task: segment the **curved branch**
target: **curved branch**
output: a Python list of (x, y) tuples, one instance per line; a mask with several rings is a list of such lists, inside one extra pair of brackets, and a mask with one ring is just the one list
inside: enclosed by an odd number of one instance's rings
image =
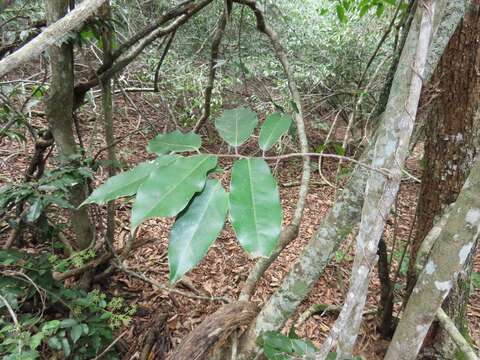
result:
[[(243, 288), (240, 296), (240, 300), (245, 300), (250, 298), (255, 288), (256, 284), (263, 274), (276, 259), (282, 251), (291, 241), (297, 237), (305, 205), (310, 177), (310, 160), (308, 156), (303, 156), (303, 168), (301, 182), (295, 212), (291, 223), (282, 230), (277, 248), (273, 252), (270, 257), (259, 260), (250, 273)], [(293, 101), (296, 107), (294, 116), (297, 129), (301, 152), (305, 154), (308, 153), (308, 141), (306, 136), (302, 108), (301, 98), (284, 49), (280, 43), (277, 33), (267, 24), (262, 11), (255, 0), (233, 0), (236, 2), (244, 5), (248, 7), (253, 11), (256, 18), (257, 25), (257, 29), (268, 37), (277, 57), (281, 64), (287, 77), (288, 85)]]
[(232, 0), (224, 0), (224, 4), (222, 14), (220, 18), (218, 26), (214, 34), (211, 51), (211, 57), (209, 65), (208, 83), (205, 89), (205, 99), (203, 112), (202, 116), (194, 127), (193, 131), (198, 132), (203, 126), (208, 119), (210, 115), (211, 109), (211, 101), (217, 67), (218, 67), (219, 54), (220, 52), (219, 50), (228, 20), (230, 13), (230, 8), (229, 4)]
[(154, 84), (153, 89), (154, 93), (159, 91), (158, 84), (160, 69), (163, 63), (170, 48), (176, 33), (176, 31), (173, 31), (170, 36), (167, 42), (157, 65), (155, 72), (154, 79)]
[[(196, 4), (190, 4), (190, 6), (183, 8), (183, 12), (177, 11), (172, 13), (178, 15), (175, 20), (165, 27), (158, 27), (173, 18), (169, 15), (164, 15), (156, 22), (161, 24), (149, 32), (143, 31), (138, 34), (147, 34), (143, 37), (137, 34), (132, 38), (138, 40), (134, 43), (130, 40), (127, 42), (130, 46), (123, 46), (112, 55), (113, 60), (108, 67), (104, 66), (99, 68), (96, 73), (87, 81), (76, 85), (74, 89), (75, 95), (75, 106), (76, 108), (82, 104), (85, 95), (87, 91), (96, 86), (107, 79), (112, 77), (117, 73), (122, 70), (128, 65), (148, 46), (154, 41), (168, 34), (175, 32), (181, 25), (185, 24), (188, 20), (202, 9), (214, 0), (203, 0)], [(153, 26), (148, 26), (149, 30)]]

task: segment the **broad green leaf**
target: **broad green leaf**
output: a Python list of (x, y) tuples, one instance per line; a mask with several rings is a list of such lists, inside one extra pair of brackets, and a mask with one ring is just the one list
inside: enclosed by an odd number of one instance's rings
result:
[(44, 323), (42, 327), (42, 331), (45, 332), (55, 332), (60, 326), (60, 321), (58, 320), (51, 320), (51, 321)]
[(26, 214), (26, 218), (25, 218), (27, 222), (32, 223), (36, 221), (40, 216), (44, 208), (44, 206), (43, 202), (41, 198), (37, 198), (29, 208)]
[(268, 256), (275, 247), (281, 231), (282, 213), (277, 185), (266, 162), (262, 159), (258, 158), (236, 160), (232, 172), (230, 202), (230, 209), (232, 224), (238, 239), (243, 248), (249, 253), (254, 256)]
[(215, 156), (201, 154), (189, 157), (180, 157), (168, 166), (153, 170), (149, 176), (138, 189), (136, 199), (133, 206), (131, 217), (131, 223), (132, 231), (145, 220), (156, 217), (168, 217), (175, 216), (182, 210), (183, 210), (195, 193), (203, 189), (208, 171), (216, 167), (217, 159)]
[(73, 326), (78, 324), (78, 322), (74, 319), (63, 319), (62, 321), (61, 319), (60, 327), (63, 328), (68, 328), (73, 327)]
[(245, 107), (240, 107), (238, 108), (224, 111), (220, 117), (216, 119), (215, 126), (221, 137), (230, 145), (236, 147), (240, 146), (242, 144), (252, 135), (253, 131), (258, 123), (258, 119), (256, 113)]
[(316, 349), (310, 341), (296, 338), (288, 337), (276, 331), (267, 331), (259, 337), (257, 341), (264, 351), (268, 360), (286, 360), (295, 359), (301, 356), (315, 353)]
[(201, 145), (201, 138), (199, 135), (192, 132), (187, 133), (183, 133), (178, 130), (165, 134), (162, 134), (157, 136), (153, 139), (149, 141), (147, 149), (150, 152), (161, 154), (165, 154), (173, 151), (174, 152), (195, 151), (199, 149)]
[(61, 350), (62, 348), (62, 343), (60, 339), (58, 337), (54, 336), (55, 337), (51, 337), (48, 341), (48, 344), (51, 349), (56, 350)]
[(262, 150), (265, 151), (269, 150), (281, 137), (283, 135), (287, 132), (291, 125), (292, 121), (291, 117), (280, 113), (275, 113), (268, 116), (267, 117), (261, 129), (259, 137), (259, 145)]
[(170, 234), (168, 251), (170, 274), (170, 281), (173, 283), (198, 264), (205, 255), (223, 227), (228, 208), (228, 195), (218, 180), (208, 180), (202, 192), (196, 196), (183, 213), (177, 218)]
[(71, 348), (67, 338), (63, 337), (61, 340), (62, 344), (62, 347), (64, 354), (65, 357), (69, 357), (69, 356), (71, 353)]
[(82, 335), (84, 330), (82, 324), (78, 324), (74, 326), (73, 326), (70, 332), (70, 336), (74, 344), (79, 340)]
[(45, 335), (42, 331), (39, 332), (31, 337), (30, 340), (29, 345), (31, 349), (35, 350), (41, 343)]
[(152, 162), (145, 162), (138, 165), (130, 170), (114, 176), (110, 178), (102, 185), (95, 190), (81, 205), (82, 206), (89, 203), (103, 204), (115, 199), (122, 197), (133, 195), (136, 193), (139, 187), (148, 177), (154, 169), (162, 168), (167, 166), (175, 161), (177, 157), (171, 156), (163, 156)]

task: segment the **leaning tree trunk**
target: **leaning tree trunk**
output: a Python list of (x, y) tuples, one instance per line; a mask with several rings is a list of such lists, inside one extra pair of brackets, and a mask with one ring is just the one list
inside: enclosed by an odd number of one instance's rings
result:
[[(426, 127), (425, 154), (426, 165), (423, 175), (417, 214), (417, 233), (411, 249), (411, 259), (408, 280), (408, 290), (412, 290), (417, 279), (415, 266), (418, 250), (428, 232), (432, 229), (435, 218), (441, 214), (444, 207), (455, 201), (469, 173), (473, 161), (479, 149), (480, 110), (480, 78), (477, 73), (480, 66), (480, 0), (470, 0), (464, 20), (460, 24), (451, 39), (439, 63), (431, 83), (436, 87), (433, 91), (435, 97), (430, 106)], [(469, 292), (468, 275), (472, 267), (470, 262), (444, 304), (444, 310), (454, 321), (458, 329), (463, 333), (468, 332), (466, 314)], [(429, 341), (433, 341), (444, 358), (454, 358), (455, 346), (447, 334), (436, 326), (432, 329)]]
[[(66, 158), (70, 158), (78, 153), (73, 131), (73, 91), (74, 85), (73, 62), (73, 48), (70, 42), (65, 42), (60, 45), (50, 47), (49, 52), (51, 71), (51, 82), (47, 102), (46, 111), (49, 123), (59, 152)], [(86, 207), (82, 207), (71, 211), (71, 221), (79, 247), (83, 249), (89, 246), (93, 237), (93, 232)], [(53, 24), (67, 13), (69, 4), (69, 0), (47, 0), (46, 5), (47, 20), (49, 25)], [(84, 183), (71, 188), (71, 203), (76, 207), (85, 199), (86, 193), (86, 187)]]
[(384, 360), (415, 360), (430, 327), (444, 300), (456, 282), (467, 260), (472, 253), (480, 233), (480, 194), (478, 190), (480, 186), (480, 161), (477, 160), (454, 205), (445, 213), (440, 222), (433, 227), (428, 236), (434, 239), (435, 243), (430, 256), (413, 290), (401, 320), (398, 325), (395, 333)]
[[(284, 279), (281, 285), (264, 306), (248, 332), (243, 339), (242, 350), (248, 352), (256, 349), (255, 338), (265, 331), (281, 329), (287, 320), (292, 316), (299, 305), (306, 297), (341, 244), (351, 232), (354, 226), (359, 223), (368, 170), (362, 167), (357, 167), (343, 190), (341, 195), (320, 225), (300, 256)], [(457, 3), (446, 0), (439, 0), (436, 13), (438, 17), (435, 21), (435, 37), (431, 46), (425, 74), (425, 81), (429, 79), (434, 68), (450, 37), (463, 15), (463, 7)], [(373, 154), (373, 146), (369, 146), (361, 158), (361, 162), (369, 162)], [(393, 86), (399, 87), (402, 85), (399, 79)], [(389, 115), (384, 115), (379, 127), (385, 126), (381, 123)], [(383, 134), (389, 134), (385, 130)]]

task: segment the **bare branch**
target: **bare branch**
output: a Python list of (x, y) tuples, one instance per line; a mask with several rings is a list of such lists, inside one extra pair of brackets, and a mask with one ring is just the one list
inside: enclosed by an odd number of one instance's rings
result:
[(214, 34), (211, 50), (211, 57), (209, 67), (208, 81), (205, 90), (205, 97), (203, 113), (193, 130), (194, 132), (198, 132), (209, 118), (211, 110), (211, 101), (217, 67), (220, 64), (218, 63), (221, 43), (225, 30), (230, 14), (231, 0), (224, 0), (224, 4), (222, 13), (220, 17), (219, 22)]
[(71, 31), (76, 29), (81, 26), (84, 22), (94, 14), (98, 8), (104, 4), (107, 0), (85, 0), (74, 10), (61, 19), (49, 26), (40, 34), (31, 41), (12, 54), (0, 61), (0, 77), (5, 75), (17, 67), (38, 57), (45, 50), (54, 45), (58, 45), (65, 41)]

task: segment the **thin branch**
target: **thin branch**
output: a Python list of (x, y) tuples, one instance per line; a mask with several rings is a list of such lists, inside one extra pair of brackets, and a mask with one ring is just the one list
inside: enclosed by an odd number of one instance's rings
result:
[(131, 276), (135, 277), (143, 281), (148, 283), (154, 287), (161, 290), (166, 291), (170, 293), (174, 293), (188, 298), (206, 301), (228, 303), (232, 302), (230, 299), (223, 297), (213, 297), (198, 295), (173, 288), (169, 286), (160, 283), (153, 279), (149, 278), (144, 275), (131, 270), (125, 267), (124, 265), (117, 261), (114, 265), (116, 267), (120, 270)]
[(93, 360), (97, 360), (101, 358), (108, 353), (117, 342), (129, 331), (126, 330), (123, 332), (110, 343), (100, 354), (93, 359)]
[[(96, 74), (92, 75), (90, 80), (76, 85), (74, 90), (75, 94), (75, 106), (77, 107), (81, 105), (87, 91), (96, 86), (102, 81), (112, 77), (128, 65), (148, 46), (156, 40), (175, 31), (189, 20), (193, 16), (214, 0), (203, 0), (196, 4), (190, 4), (184, 7), (176, 8), (171, 12), (163, 16), (155, 23), (155, 27), (150, 26), (138, 34), (128, 41), (128, 46), (120, 46), (112, 55), (112, 63), (104, 65), (97, 70)], [(165, 27), (159, 27), (174, 18), (176, 19)], [(136, 39), (136, 41), (131, 40)]]
[(154, 85), (153, 89), (154, 93), (159, 91), (158, 85), (159, 75), (160, 69), (164, 61), (173, 41), (176, 31), (173, 31), (170, 35), (160, 59), (156, 68), (156, 69), (154, 77)]
[(21, 326), (19, 323), (15, 313), (9, 303), (6, 299), (5, 297), (0, 294), (0, 300), (2, 300), (6, 307), (15, 325), (17, 331), (20, 331), (21, 327)]
[(398, 3), (389, 25), (384, 33), (377, 46), (375, 50), (372, 54), (363, 72), (357, 87), (361, 88), (362, 85), (368, 71), (371, 65), (378, 54), (378, 53), (390, 34), (395, 24), (395, 20), (396, 20), (399, 12), (403, 4), (403, 0), (399, 1), (398, 2)]
[(444, 328), (451, 338), (455, 343), (460, 351), (461, 351), (463, 356), (468, 360), (479, 360), (475, 352), (469, 344), (465, 339), (465, 338), (459, 331), (452, 320), (448, 316), (440, 306), (436, 313), (436, 317), (439, 321), (440, 325)]
[(220, 47), (225, 30), (230, 14), (231, 0), (224, 0), (224, 4), (222, 13), (220, 17), (218, 26), (215, 31), (212, 43), (207, 86), (206, 85), (204, 99), (205, 97), (203, 112), (201, 117), (198, 121), (193, 130), (194, 132), (198, 132), (203, 126), (209, 118), (211, 110), (211, 101), (217, 67), (219, 66), (218, 60), (219, 60)]
[[(366, 163), (357, 160), (353, 158), (336, 154), (315, 153), (307, 152), (305, 153), (290, 153), (281, 155), (273, 156), (264, 156), (258, 157), (267, 160), (284, 160), (299, 157), (311, 157), (332, 158), (347, 161), (370, 170), (381, 174), (390, 179), (391, 175), (386, 169), (381, 168), (377, 168)], [(252, 158), (252, 156), (248, 156), (239, 154), (210, 154), (218, 157), (229, 158)]]
[(282, 67), (286, 76), (289, 90), (295, 105), (294, 114), (300, 148), (302, 154), (303, 164), (301, 183), (298, 194), (296, 207), (292, 219), (291, 224), (283, 229), (277, 247), (268, 258), (260, 259), (250, 273), (241, 292), (239, 299), (244, 300), (250, 298), (258, 281), (269, 267), (276, 259), (282, 251), (291, 241), (297, 237), (301, 220), (304, 212), (310, 177), (310, 157), (307, 155), (308, 151), (308, 141), (305, 130), (301, 98), (285, 50), (280, 43), (278, 35), (266, 22), (261, 6), (257, 5), (256, 0), (235, 0), (235, 2), (242, 4), (250, 8), (256, 17), (257, 30), (266, 35), (269, 40)]

